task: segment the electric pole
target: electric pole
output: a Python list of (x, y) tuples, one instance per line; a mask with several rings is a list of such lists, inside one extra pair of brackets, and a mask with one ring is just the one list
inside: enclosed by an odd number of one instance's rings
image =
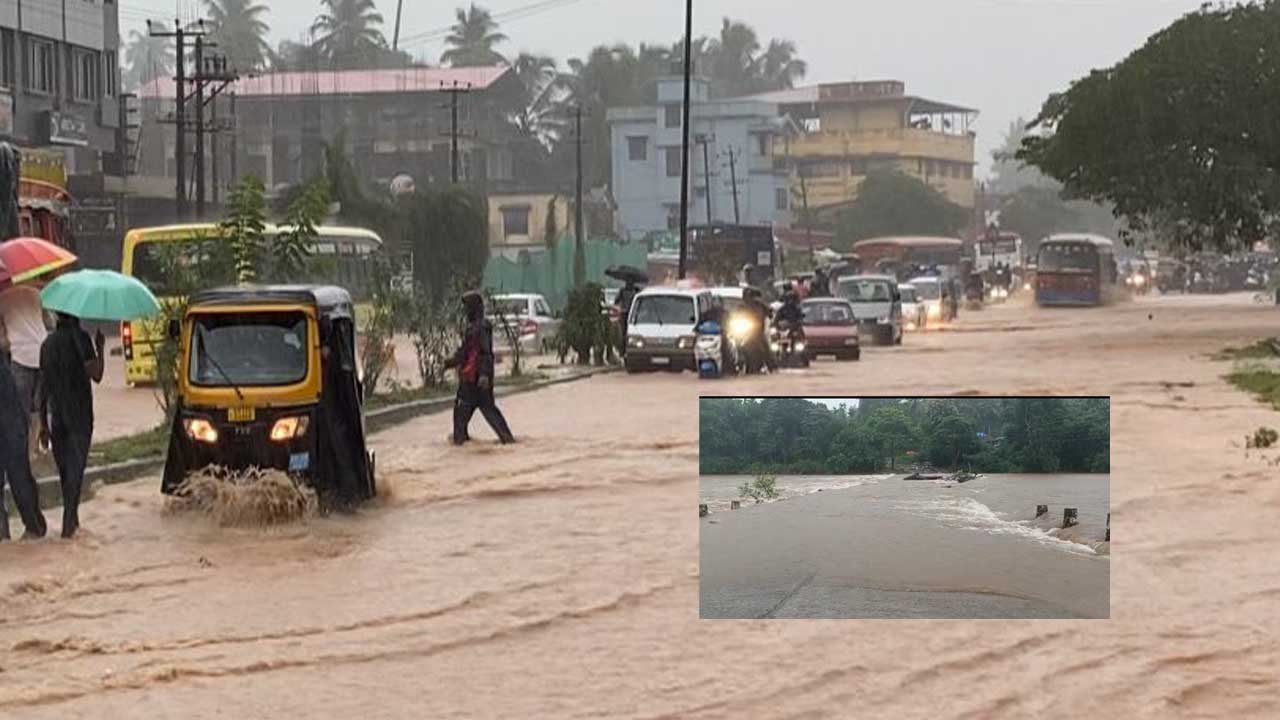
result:
[(705, 134), (701, 134), (697, 136), (697, 142), (702, 145), (704, 164), (704, 181), (706, 188), (706, 214), (708, 227), (713, 224), (712, 196), (712, 186), (710, 181), (709, 164), (709, 155), (708, 146), (709, 142), (714, 140), (714, 135), (709, 136)]
[(210, 99), (210, 120), (211, 128), (210, 147), (211, 177), (210, 181), (211, 187), (211, 199), (214, 205), (219, 204), (219, 187), (220, 183), (218, 158), (220, 153), (220, 147), (219, 138), (221, 133), (217, 111), (217, 100), (216, 96)]
[(692, 63), (692, 26), (693, 0), (687, 0), (686, 7), (684, 49), (682, 127), (681, 164), (682, 169), (680, 207), (680, 237), (678, 269), (678, 279), (685, 280), (687, 267), (688, 245), (688, 196), (689, 174), (690, 106), (690, 94)]
[(393, 40), (393, 52), (398, 50), (398, 42), (400, 31), (403, 0), (398, 0), (397, 5), (395, 20)]
[(151, 22), (147, 21), (148, 34), (152, 37), (175, 37), (176, 45), (175, 66), (176, 64), (175, 111), (176, 128), (175, 137), (176, 189), (175, 201), (177, 214), (181, 219), (187, 215), (187, 196), (185, 184), (186, 158), (185, 132), (186, 128), (185, 98), (186, 86), (185, 63), (185, 43), (188, 37), (199, 37), (204, 35), (203, 20), (199, 24), (199, 29), (189, 30), (184, 28), (180, 20), (174, 19), (175, 30), (171, 32), (161, 32), (154, 29)]
[(734, 150), (731, 146), (729, 149), (729, 159), (734, 209), (734, 214), (735, 224), (741, 224), (739, 209), (738, 193), (738, 189), (736, 181), (736, 162)]
[(196, 35), (195, 42), (194, 58), (196, 73), (194, 78), (195, 92), (195, 169), (196, 219), (204, 220), (206, 195), (205, 188), (205, 129), (204, 114), (204, 80), (205, 76), (204, 57), (204, 38)]
[(574, 281), (576, 287), (581, 287), (585, 282), (585, 257), (583, 211), (583, 146), (582, 123), (582, 108), (580, 104), (575, 108), (576, 140), (576, 183)]
[[(216, 121), (216, 112), (212, 122), (206, 122), (205, 105), (213, 104), (219, 94), (238, 78), (236, 74), (228, 71), (225, 57), (205, 57), (204, 48), (214, 45), (197, 36), (196, 43), (197, 73), (193, 78), (196, 87), (194, 98), (196, 105), (196, 120), (194, 125), (196, 136), (196, 190), (197, 218), (204, 219), (206, 196), (206, 135), (213, 141), (213, 152), (217, 152), (216, 136), (225, 129)], [(214, 183), (217, 183), (216, 157), (214, 163)]]
[(238, 118), (236, 114), (236, 94), (233, 90), (230, 95), (230, 108), (232, 132), (231, 135), (230, 180), (233, 185), (239, 183), (238, 164)]
[(459, 136), (458, 121), (458, 111), (459, 95), (469, 93), (471, 88), (469, 83), (465, 86), (459, 86), (455, 80), (453, 86), (445, 88), (442, 83), (441, 91), (451, 94), (449, 106), (451, 113), (451, 128), (449, 132), (451, 139), (451, 177), (454, 184), (459, 183), (459, 161), (458, 140)]

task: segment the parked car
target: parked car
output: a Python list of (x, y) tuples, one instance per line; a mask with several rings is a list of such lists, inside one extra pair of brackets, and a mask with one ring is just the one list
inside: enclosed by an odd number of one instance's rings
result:
[(862, 334), (871, 336), (880, 344), (901, 344), (904, 329), (901, 298), (896, 278), (885, 275), (857, 275), (839, 279), (837, 286), (837, 296), (851, 302)]
[(658, 287), (642, 289), (633, 302), (628, 320), (627, 345), (625, 367), (628, 373), (658, 370), (696, 370), (695, 354), (696, 328), (715, 301), (711, 293), (704, 289)]
[(823, 355), (831, 355), (840, 360), (858, 360), (860, 356), (859, 329), (853, 305), (850, 301), (839, 298), (818, 298), (805, 300), (802, 305), (806, 352), (810, 359)]
[(927, 324), (927, 312), (925, 306), (920, 300), (918, 294), (918, 288), (914, 285), (905, 283), (898, 286), (901, 298), (905, 329), (909, 331), (923, 330)]
[(916, 287), (918, 302), (924, 306), (926, 313), (926, 322), (945, 322), (954, 319), (949, 305), (943, 301), (943, 280), (933, 276), (924, 276), (913, 279), (908, 283)]
[(490, 322), (494, 325), (495, 344), (509, 347), (510, 343), (503, 329), (503, 319), (519, 328), (519, 342), (522, 349), (527, 352), (550, 352), (559, 329), (561, 322), (541, 294), (513, 294), (495, 295), (488, 310)]

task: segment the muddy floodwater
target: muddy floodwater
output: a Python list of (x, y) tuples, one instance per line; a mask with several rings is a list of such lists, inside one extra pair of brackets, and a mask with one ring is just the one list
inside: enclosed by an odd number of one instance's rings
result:
[[(1108, 496), (1107, 475), (988, 475), (963, 484), (941, 481), (903, 481), (902, 475), (834, 477), (778, 477), (779, 500), (723, 512), (742, 477), (705, 476), (699, 481), (703, 503), (720, 510), (700, 520), (700, 613), (703, 618), (1103, 618), (1109, 613), (1109, 544), (1104, 541)], [(1076, 508), (1083, 522), (1062, 530), (1062, 508)], [(1047, 504), (1054, 512), (1037, 518), (1036, 505)]]
[[(79, 717), (642, 718), (1013, 718), (1061, 713), (1064, 702), (1078, 718), (1275, 717), (1280, 701), (1280, 648), (1274, 626), (1280, 599), (1280, 471), (1270, 454), (1246, 453), (1242, 438), (1260, 426), (1280, 426), (1280, 415), (1227, 385), (1210, 353), (1280, 330), (1280, 312), (1242, 295), (1151, 298), (1097, 310), (1041, 310), (1012, 304), (962, 316), (952, 330), (909, 335), (901, 348), (867, 348), (860, 363), (819, 362), (809, 371), (740, 381), (700, 382), (690, 375), (601, 376), (507, 399), (501, 404), (522, 445), (450, 448), (446, 415), (425, 417), (374, 436), (385, 497), (353, 518), (323, 518), (275, 529), (230, 529), (162, 512), (158, 476), (104, 489), (82, 507), (83, 538), (0, 546), (0, 718)], [(737, 395), (1098, 394), (1112, 396), (1110, 620), (700, 621), (697, 408), (699, 391)]]

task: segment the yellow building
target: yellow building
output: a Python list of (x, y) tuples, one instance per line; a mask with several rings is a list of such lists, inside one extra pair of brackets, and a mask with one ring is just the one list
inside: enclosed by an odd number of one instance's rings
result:
[(570, 217), (571, 199), (565, 196), (546, 193), (532, 194), (492, 194), (488, 196), (490, 246), (493, 251), (526, 249), (545, 246), (548, 217), (554, 212), (556, 234), (561, 235), (572, 230), (572, 221)]
[(825, 84), (762, 94), (754, 97), (778, 104), (780, 112), (790, 115), (806, 131), (774, 152), (784, 155), (789, 166), (795, 207), (799, 209), (802, 187), (810, 209), (824, 215), (855, 199), (859, 185), (869, 172), (893, 168), (925, 182), (965, 209), (974, 207), (975, 135), (969, 128), (978, 111), (905, 94), (905, 83), (892, 80)]

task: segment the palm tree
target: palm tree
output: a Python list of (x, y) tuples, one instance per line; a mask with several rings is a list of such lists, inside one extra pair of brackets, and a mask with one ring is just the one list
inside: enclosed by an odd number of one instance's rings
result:
[(227, 57), (234, 68), (241, 71), (251, 71), (264, 67), (271, 51), (266, 39), (270, 26), (261, 18), (268, 10), (267, 6), (255, 3), (251, 0), (204, 0), (213, 29), (212, 38), (217, 44), (219, 52)]
[(522, 91), (519, 97), (515, 99), (510, 118), (520, 133), (549, 149), (560, 139), (565, 128), (563, 108), (560, 102), (568, 92), (552, 57), (521, 53), (512, 66), (512, 70), (519, 81)]
[(157, 77), (168, 77), (174, 72), (174, 51), (172, 43), (166, 38), (154, 37), (134, 29), (130, 34), (124, 58), (127, 69), (123, 77), (123, 85), (126, 90), (133, 90)]
[(328, 60), (333, 67), (368, 67), (375, 63), (387, 45), (385, 37), (378, 27), (383, 23), (383, 16), (376, 11), (373, 0), (322, 0), (322, 6), (327, 10), (317, 17), (311, 29), (319, 35), (316, 45), (321, 57)]
[(796, 57), (797, 49), (794, 41), (773, 39), (765, 51), (756, 59), (756, 74), (763, 84), (762, 90), (790, 89), (806, 75), (808, 63)]
[(760, 47), (755, 30), (743, 23), (724, 18), (719, 38), (711, 42), (711, 75), (719, 84), (719, 92), (730, 96), (743, 94), (752, 91), (753, 70)]
[(497, 31), (498, 23), (493, 20), (489, 11), (472, 3), (468, 11), (458, 7), (456, 11), (457, 22), (451, 27), (452, 33), (444, 40), (449, 47), (441, 56), (441, 61), (454, 67), (487, 66), (506, 63), (505, 57), (494, 49), (495, 46), (507, 40), (507, 36)]

